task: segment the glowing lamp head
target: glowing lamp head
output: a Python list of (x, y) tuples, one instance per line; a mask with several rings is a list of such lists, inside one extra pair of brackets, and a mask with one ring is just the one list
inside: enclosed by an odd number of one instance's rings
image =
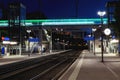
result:
[(108, 28), (107, 27), (104, 31), (104, 34), (108, 36), (109, 35), (111, 34), (111, 30)]
[(98, 11), (98, 13), (97, 14), (102, 17), (107, 13), (104, 11)]

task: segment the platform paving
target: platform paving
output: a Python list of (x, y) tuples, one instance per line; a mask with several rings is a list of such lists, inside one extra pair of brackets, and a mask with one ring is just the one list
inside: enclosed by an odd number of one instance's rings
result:
[(97, 54), (95, 55), (92, 53), (86, 50), (84, 50), (77, 60), (70, 66), (72, 67), (68, 67), (70, 68), (57, 80), (120, 80), (120, 57), (116, 55), (111, 55), (110, 57), (110, 54), (105, 54), (104, 57), (104, 62), (101, 62), (101, 58), (100, 54), (95, 53)]

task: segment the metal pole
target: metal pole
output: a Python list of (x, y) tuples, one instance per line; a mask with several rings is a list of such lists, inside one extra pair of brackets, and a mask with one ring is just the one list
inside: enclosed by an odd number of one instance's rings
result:
[(104, 58), (103, 51), (103, 34), (101, 37), (101, 50), (102, 58), (102, 62), (104, 62)]
[(30, 49), (30, 41), (29, 41), (31, 30), (27, 30), (28, 36), (28, 56), (32, 55), (31, 54)]
[(31, 53), (30, 50), (30, 42), (29, 41), (30, 33), (28, 33), (28, 55), (29, 57)]
[(51, 34), (50, 41), (50, 46), (49, 44), (50, 48), (49, 46), (50, 50), (50, 54), (52, 51), (52, 30), (51, 28), (51, 32), (50, 36)]
[(101, 55), (102, 59), (101, 62), (104, 62), (104, 58), (103, 51), (104, 50), (103, 47), (103, 34), (102, 29), (103, 31), (102, 27), (103, 29), (103, 17), (101, 15)]
[(41, 49), (41, 54), (43, 54), (42, 49), (42, 39), (43, 41), (42, 37), (43, 33), (42, 35), (42, 26), (41, 26), (40, 30), (41, 28), (40, 33), (41, 43), (40, 41)]
[(94, 33), (94, 56), (95, 54), (95, 31)]

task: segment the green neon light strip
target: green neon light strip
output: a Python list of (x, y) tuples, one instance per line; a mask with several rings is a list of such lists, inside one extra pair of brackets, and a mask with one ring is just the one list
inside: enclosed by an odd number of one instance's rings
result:
[[(34, 20), (35, 19), (31, 20), (23, 20), (26, 22), (82, 22), (86, 21), (84, 22), (95, 21), (101, 21), (101, 19), (99, 18), (93, 18), (89, 19), (46, 19)], [(4, 23), (8, 22), (8, 20), (0, 20), (0, 23)], [(103, 18), (103, 21), (107, 21), (107, 18)]]
[(8, 20), (0, 20), (0, 23), (8, 23)]
[[(93, 18), (89, 19), (48, 19), (44, 20), (46, 19), (42, 20), (25, 20), (25, 22), (83, 22), (96, 21), (101, 21), (101, 19), (99, 18), (91, 19)], [(107, 18), (103, 18), (103, 21), (107, 21)]]
[(43, 27), (45, 25), (76, 25), (89, 24), (94, 24), (94, 22), (44, 22), (42, 23)]
[[(100, 24), (101, 20), (100, 18), (93, 18), (89, 19), (47, 19), (33, 20), (24, 20), (26, 24), (26, 26), (30, 26), (31, 24), (31, 26), (35, 25), (35, 23), (39, 24), (40, 25), (75, 25), (88, 24)], [(0, 26), (8, 26), (8, 20), (0, 20)], [(107, 24), (107, 18), (103, 18), (104, 25), (105, 24)], [(33, 23), (34, 23), (34, 24), (33, 25)]]

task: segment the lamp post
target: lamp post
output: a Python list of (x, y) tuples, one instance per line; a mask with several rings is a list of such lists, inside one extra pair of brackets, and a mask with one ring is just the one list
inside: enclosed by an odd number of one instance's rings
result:
[(28, 36), (28, 53), (29, 51), (28, 56), (30, 56), (30, 44), (29, 39), (31, 31), (32, 30), (27, 30)]
[(52, 40), (53, 34), (52, 36), (53, 31), (52, 27), (51, 29), (50, 33), (51, 31), (50, 36), (50, 44), (49, 45), (50, 53), (52, 53)]
[(103, 54), (103, 49), (104, 51), (103, 46), (103, 34), (102, 30), (103, 24), (103, 18), (106, 13), (105, 11), (99, 11), (96, 13), (100, 16), (101, 20), (101, 58), (102, 58), (101, 62), (104, 62), (104, 60), (103, 57), (104, 59)]
[(94, 52), (94, 56), (95, 54), (95, 34), (96, 28), (92, 28), (93, 33), (94, 37), (94, 50), (93, 48)]

